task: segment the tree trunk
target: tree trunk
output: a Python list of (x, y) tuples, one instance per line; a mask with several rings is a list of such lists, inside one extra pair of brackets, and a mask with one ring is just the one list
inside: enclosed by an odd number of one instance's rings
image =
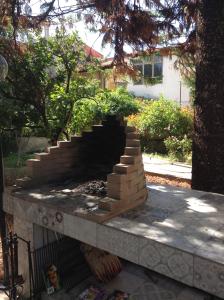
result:
[(195, 128), (193, 145), (192, 178), (192, 188), (200, 190), (215, 192), (224, 194), (224, 0), (218, 0), (214, 1), (208, 0), (200, 0), (200, 4), (197, 26), (197, 41), (196, 76), (196, 90), (195, 113)]

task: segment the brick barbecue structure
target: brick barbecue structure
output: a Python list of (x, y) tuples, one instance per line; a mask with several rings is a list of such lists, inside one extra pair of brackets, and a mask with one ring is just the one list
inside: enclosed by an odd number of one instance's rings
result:
[(27, 167), (28, 177), (17, 180), (17, 186), (28, 189), (48, 185), (52, 183), (58, 183), (61, 187), (64, 181), (83, 182), (90, 180), (101, 179), (107, 181), (107, 193), (104, 197), (76, 195), (78, 197), (83, 199), (82, 207), (74, 207), (73, 211), (75, 215), (89, 219), (100, 223), (105, 221), (128, 210), (132, 209), (145, 202), (148, 196), (145, 180), (139, 136), (134, 127), (126, 126), (125, 122), (121, 119), (111, 116), (106, 119), (101, 125), (96, 125), (92, 126), (92, 130), (83, 132), (82, 136), (73, 136), (70, 141), (60, 141), (57, 146), (48, 147), (47, 152), (36, 154), (36, 158), (27, 160)]
[[(92, 131), (83, 132), (82, 137), (72, 137), (70, 142), (59, 142), (58, 147), (49, 147), (46, 153), (37, 154), (36, 159), (28, 161), (29, 177), (17, 181), (17, 187), (9, 187), (5, 189), (4, 200), (4, 211), (13, 217), (14, 230), (16, 234), (25, 240), (29, 241), (33, 255), (33, 261), (35, 280), (35, 291), (38, 290), (42, 269), (57, 256), (53, 250), (57, 248), (61, 261), (53, 263), (57, 266), (62, 266), (62, 271), (67, 274), (65, 266), (74, 268), (73, 277), (82, 280), (80, 270), (85, 271), (82, 266), (70, 263), (79, 260), (72, 245), (81, 242), (110, 253), (133, 263), (161, 274), (192, 287), (203, 290), (224, 300), (224, 261), (223, 257), (224, 249), (223, 239), (224, 235), (224, 196), (205, 192), (158, 185), (148, 185), (151, 197), (147, 197), (141, 154), (139, 143), (139, 137), (134, 128), (128, 126), (121, 120), (111, 117), (100, 124), (92, 127)], [(30, 283), (29, 278), (29, 262), (27, 258), (27, 249), (25, 243), (19, 243), (18, 248), (19, 257), (18, 270), (25, 280), (23, 292), (25, 296), (29, 294)], [(86, 186), (92, 184), (96, 186), (94, 182), (102, 182), (106, 188), (102, 194), (93, 194), (86, 192)], [(63, 238), (68, 239), (71, 251), (67, 249)], [(63, 236), (62, 249), (57, 244)], [(72, 260), (68, 253), (74, 255)], [(182, 299), (190, 299), (183, 295)], [(53, 242), (56, 248), (51, 248)], [(149, 286), (151, 291), (151, 282)]]

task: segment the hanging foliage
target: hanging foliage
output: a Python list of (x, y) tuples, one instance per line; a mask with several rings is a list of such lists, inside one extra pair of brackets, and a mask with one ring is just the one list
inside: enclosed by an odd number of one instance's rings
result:
[(158, 0), (99, 0), (76, 0), (69, 6), (63, 7), (58, 0), (56, 4), (56, 0), (46, 1), (41, 7), (41, 13), (34, 17), (28, 0), (16, 1), (18, 0), (3, 0), (0, 7), (0, 22), (2, 26), (12, 24), (14, 28), (34, 28), (39, 26), (45, 22), (51, 22), (53, 18), (60, 18), (67, 14), (75, 13), (77, 16), (82, 17), (86, 24), (96, 28), (103, 37), (103, 44), (109, 44), (113, 45), (115, 51), (114, 62), (118, 65), (126, 65), (124, 60), (125, 54), (124, 46), (127, 44), (137, 51), (148, 49), (154, 50), (157, 44), (162, 42), (165, 43), (169, 41), (177, 42), (181, 36), (185, 36), (184, 43), (181, 43), (182, 49), (189, 52), (195, 51), (195, 23), (197, 11), (198, 0), (169, 0), (164, 1)]

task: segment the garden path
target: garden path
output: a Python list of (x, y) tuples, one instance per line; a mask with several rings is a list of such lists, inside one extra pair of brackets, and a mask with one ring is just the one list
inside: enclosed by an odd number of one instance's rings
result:
[(172, 163), (168, 160), (151, 157), (147, 155), (143, 155), (143, 159), (144, 167), (145, 171), (151, 173), (165, 175), (191, 180), (191, 171), (192, 169), (190, 165), (181, 163)]

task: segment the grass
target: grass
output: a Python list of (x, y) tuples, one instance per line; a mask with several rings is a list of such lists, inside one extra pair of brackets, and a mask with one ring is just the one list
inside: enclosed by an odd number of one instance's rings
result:
[(160, 159), (172, 162), (172, 159), (166, 154), (152, 153), (144, 153), (143, 152), (144, 156), (148, 156), (148, 157)]
[(155, 158), (163, 160), (168, 161), (171, 163), (180, 163), (190, 165), (192, 164), (192, 160), (190, 155), (185, 161), (180, 161), (176, 158), (172, 156), (172, 157), (167, 154), (151, 153), (144, 153), (143, 152), (144, 156), (152, 157), (150, 158)]
[(22, 154), (20, 155), (20, 159), (18, 159), (18, 153), (12, 153), (7, 156), (3, 158), (4, 167), (7, 168), (18, 168), (22, 167), (26, 165), (26, 160), (34, 157), (34, 154)]

